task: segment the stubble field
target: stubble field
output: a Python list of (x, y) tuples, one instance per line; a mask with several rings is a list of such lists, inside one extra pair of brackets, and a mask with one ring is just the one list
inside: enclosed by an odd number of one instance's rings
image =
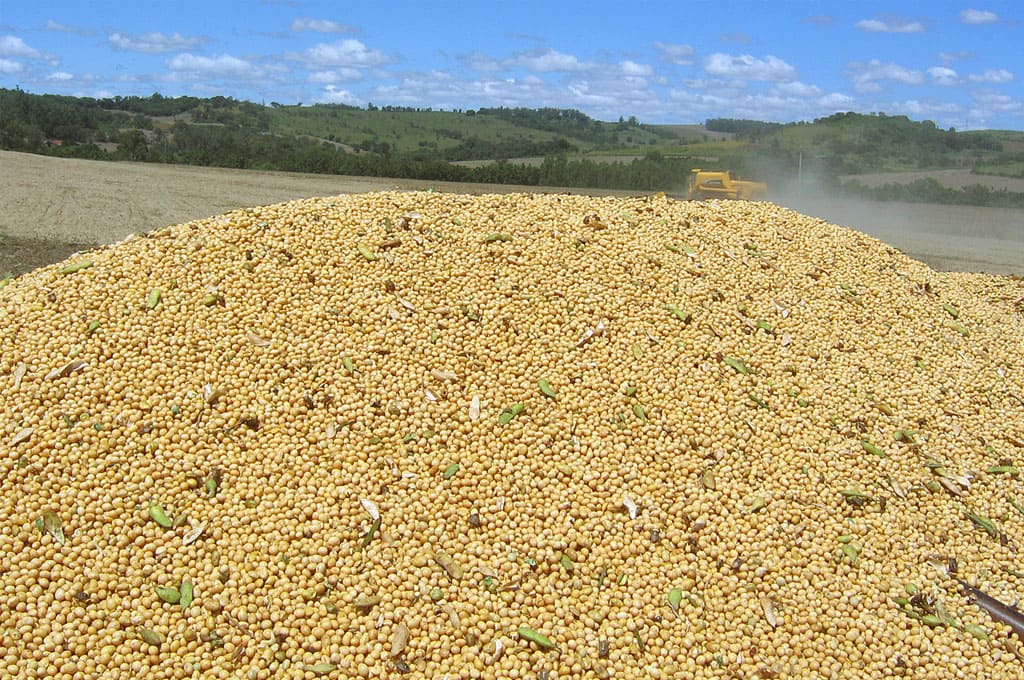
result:
[[(541, 191), (552, 192), (564, 189), (302, 174), (63, 159), (0, 151), (0, 277), (20, 274), (64, 258), (77, 251), (122, 240), (130, 234), (210, 216), (241, 207), (265, 205), (298, 198), (398, 189), (429, 189), (473, 194)], [(983, 272), (999, 274), (1024, 273), (1024, 211), (990, 208), (852, 201), (809, 192), (802, 195), (771, 197), (774, 201), (833, 223), (851, 227), (881, 239), (938, 270)], [(631, 193), (574, 189), (573, 193), (624, 195)]]

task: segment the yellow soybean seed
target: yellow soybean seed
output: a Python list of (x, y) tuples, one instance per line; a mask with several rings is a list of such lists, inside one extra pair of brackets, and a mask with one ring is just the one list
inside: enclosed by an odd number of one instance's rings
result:
[[(910, 671), (940, 680), (1019, 676), (1012, 629), (992, 620), (978, 594), (949, 584), (947, 552), (961, 554), (960, 576), (1008, 602), (1021, 587), (1016, 530), (1024, 516), (1019, 473), (1024, 445), (1023, 282), (1004, 277), (935, 271), (870, 238), (767, 203), (678, 201), (662, 196), (478, 195), (393, 191), (248, 208), (172, 227), (12, 279), (0, 294), (0, 449), (7, 455), (0, 493), (12, 512), (0, 513), (0, 546), (10, 607), (0, 609), (5, 655), (0, 675), (188, 676), (423, 677), (615, 677), (799, 677), (857, 667), (868, 680), (887, 678), (904, 658)], [(827, 583), (842, 583), (841, 592), (820, 598)], [(88, 257), (93, 268), (60, 274)]]

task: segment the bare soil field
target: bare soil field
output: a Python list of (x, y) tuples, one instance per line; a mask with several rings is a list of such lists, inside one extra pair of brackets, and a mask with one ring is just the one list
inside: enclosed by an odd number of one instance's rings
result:
[[(63, 159), (0, 151), (0, 277), (21, 273), (60, 260), (74, 252), (122, 240), (129, 235), (245, 207), (269, 204), (300, 198), (395, 189), (429, 189), (473, 194), (490, 193), (557, 191), (605, 195), (626, 195), (632, 192), (453, 183), (361, 177), (315, 175)], [(772, 197), (780, 204), (873, 235), (938, 269), (995, 273), (1024, 273), (1024, 211), (989, 208), (865, 202), (835, 199), (809, 194), (792, 197)]]

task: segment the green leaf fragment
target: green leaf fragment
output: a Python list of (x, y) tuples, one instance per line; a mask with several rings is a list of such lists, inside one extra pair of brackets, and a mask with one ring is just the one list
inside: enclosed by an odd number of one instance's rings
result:
[(1011, 498), (1007, 498), (1008, 501), (1013, 508), (1023, 515), (1024, 515), (1024, 505), (1020, 504), (1015, 500)]
[(169, 604), (178, 604), (181, 599), (181, 594), (178, 588), (174, 587), (165, 587), (157, 586), (155, 589), (158, 598), (162, 601)]
[(337, 669), (337, 665), (332, 663), (323, 662), (315, 664), (303, 666), (305, 671), (314, 673), (316, 675), (325, 675)]
[(977, 639), (984, 641), (990, 641), (990, 637), (987, 630), (982, 626), (974, 624), (964, 624), (964, 630)]
[(749, 399), (755, 403), (758, 407), (763, 409), (770, 410), (768, 404), (762, 399), (756, 395), (752, 393), (748, 392), (747, 395)]
[(563, 553), (560, 558), (560, 563), (563, 569), (567, 572), (571, 574), (575, 569), (575, 565), (571, 558), (567, 555)]
[(363, 548), (368, 547), (381, 525), (382, 519), (378, 516), (372, 523), (370, 528), (367, 533), (363, 538), (362, 545)]
[(180, 606), (183, 611), (189, 608), (193, 602), (194, 596), (194, 585), (190, 579), (187, 578), (183, 580), (180, 589)]
[(851, 542), (841, 544), (841, 548), (850, 564), (855, 567), (859, 566), (860, 562), (859, 551), (860, 551), (859, 547), (856, 543), (851, 541)]
[(66, 540), (62, 526), (62, 521), (56, 513), (50, 510), (43, 512), (40, 519), (42, 527), (53, 538), (54, 542), (61, 546), (65, 544)]
[(1019, 476), (1019, 469), (1012, 465), (999, 465), (997, 466), (988, 467), (987, 472), (991, 474), (1008, 474), (1012, 476)]
[(547, 651), (553, 649), (555, 646), (554, 642), (546, 636), (527, 626), (521, 626), (518, 630), (518, 634), (520, 638), (533, 643), (543, 650)]
[(168, 529), (172, 528), (173, 522), (160, 505), (156, 504), (149, 505), (148, 513), (150, 518), (163, 528)]
[(154, 309), (159, 303), (161, 299), (162, 293), (161, 289), (159, 287), (155, 287), (150, 293), (147, 298), (146, 305), (147, 309)]
[(460, 469), (460, 463), (452, 463), (447, 465), (441, 475), (443, 479), (449, 479), (453, 477), (457, 474)]
[(76, 263), (68, 264), (58, 272), (63, 275), (67, 275), (92, 267), (94, 263), (92, 260), (85, 260)]
[(894, 440), (898, 442), (903, 442), (909, 444), (916, 444), (916, 433), (909, 430), (901, 430), (903, 429), (894, 431)]
[(342, 362), (343, 366), (349, 374), (355, 373), (355, 368), (353, 360), (349, 357), (342, 357)]
[(376, 261), (378, 257), (369, 247), (364, 244), (361, 243), (357, 244), (357, 249), (360, 255), (367, 261)]
[(742, 360), (727, 356), (723, 356), (722, 361), (738, 372), (744, 375), (749, 375), (751, 371)]
[(499, 423), (506, 426), (513, 418), (522, 413), (525, 407), (522, 403), (517, 403), (503, 410), (499, 416)]
[(542, 378), (538, 380), (538, 386), (542, 394), (550, 398), (556, 398), (556, 392), (552, 385), (546, 380)]
[(643, 405), (639, 403), (634, 403), (632, 408), (634, 413), (636, 417), (646, 422), (650, 419), (649, 418)]
[(886, 452), (882, 449), (868, 440), (862, 440), (861, 443), (863, 449), (867, 452), (873, 455), (884, 458), (887, 457)]
[(158, 647), (162, 645), (163, 637), (157, 632), (147, 628), (139, 628), (138, 631), (142, 639), (147, 643), (153, 646)]
[(683, 592), (681, 588), (675, 587), (670, 590), (667, 597), (668, 605), (673, 612), (677, 614), (682, 600)]
[(353, 606), (358, 609), (369, 609), (375, 606), (381, 602), (381, 597), (378, 595), (371, 595), (358, 598), (353, 601)]
[(993, 521), (989, 517), (968, 511), (965, 514), (974, 524), (988, 533), (992, 538), (999, 538), (999, 530)]
[(495, 232), (487, 235), (484, 239), (484, 243), (501, 242), (509, 242), (513, 240), (513, 237), (509, 234), (505, 233)]
[(684, 323), (689, 323), (692, 319), (692, 315), (673, 304), (668, 304), (667, 308), (670, 313)]
[(91, 335), (93, 333), (102, 325), (100, 321), (94, 321), (89, 324), (86, 332)]
[(942, 305), (942, 308), (954, 319), (959, 319), (959, 310), (951, 304), (947, 303)]

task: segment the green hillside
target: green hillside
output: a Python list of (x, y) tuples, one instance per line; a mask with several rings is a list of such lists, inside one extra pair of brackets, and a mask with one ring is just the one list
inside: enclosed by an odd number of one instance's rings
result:
[(1024, 177), (1024, 131), (947, 131), (930, 122), (880, 114), (839, 113), (813, 121), (784, 124), (721, 118), (710, 119), (703, 125), (647, 125), (635, 119), (601, 122), (575, 110), (511, 108), (447, 111), (372, 106), (255, 104), (226, 97), (119, 97), (97, 99), (31, 94), (18, 90), (0, 90), (0, 148), (59, 156), (322, 173), (519, 184), (683, 192), (690, 168), (728, 169), (743, 176), (768, 180), (773, 189), (783, 189), (800, 175), (839, 188), (845, 175), (959, 168), (977, 173), (980, 187), (946, 188), (923, 178), (913, 184), (875, 187), (846, 182), (847, 191), (882, 199), (1024, 207), (1024, 194), (982, 187), (982, 174)]

